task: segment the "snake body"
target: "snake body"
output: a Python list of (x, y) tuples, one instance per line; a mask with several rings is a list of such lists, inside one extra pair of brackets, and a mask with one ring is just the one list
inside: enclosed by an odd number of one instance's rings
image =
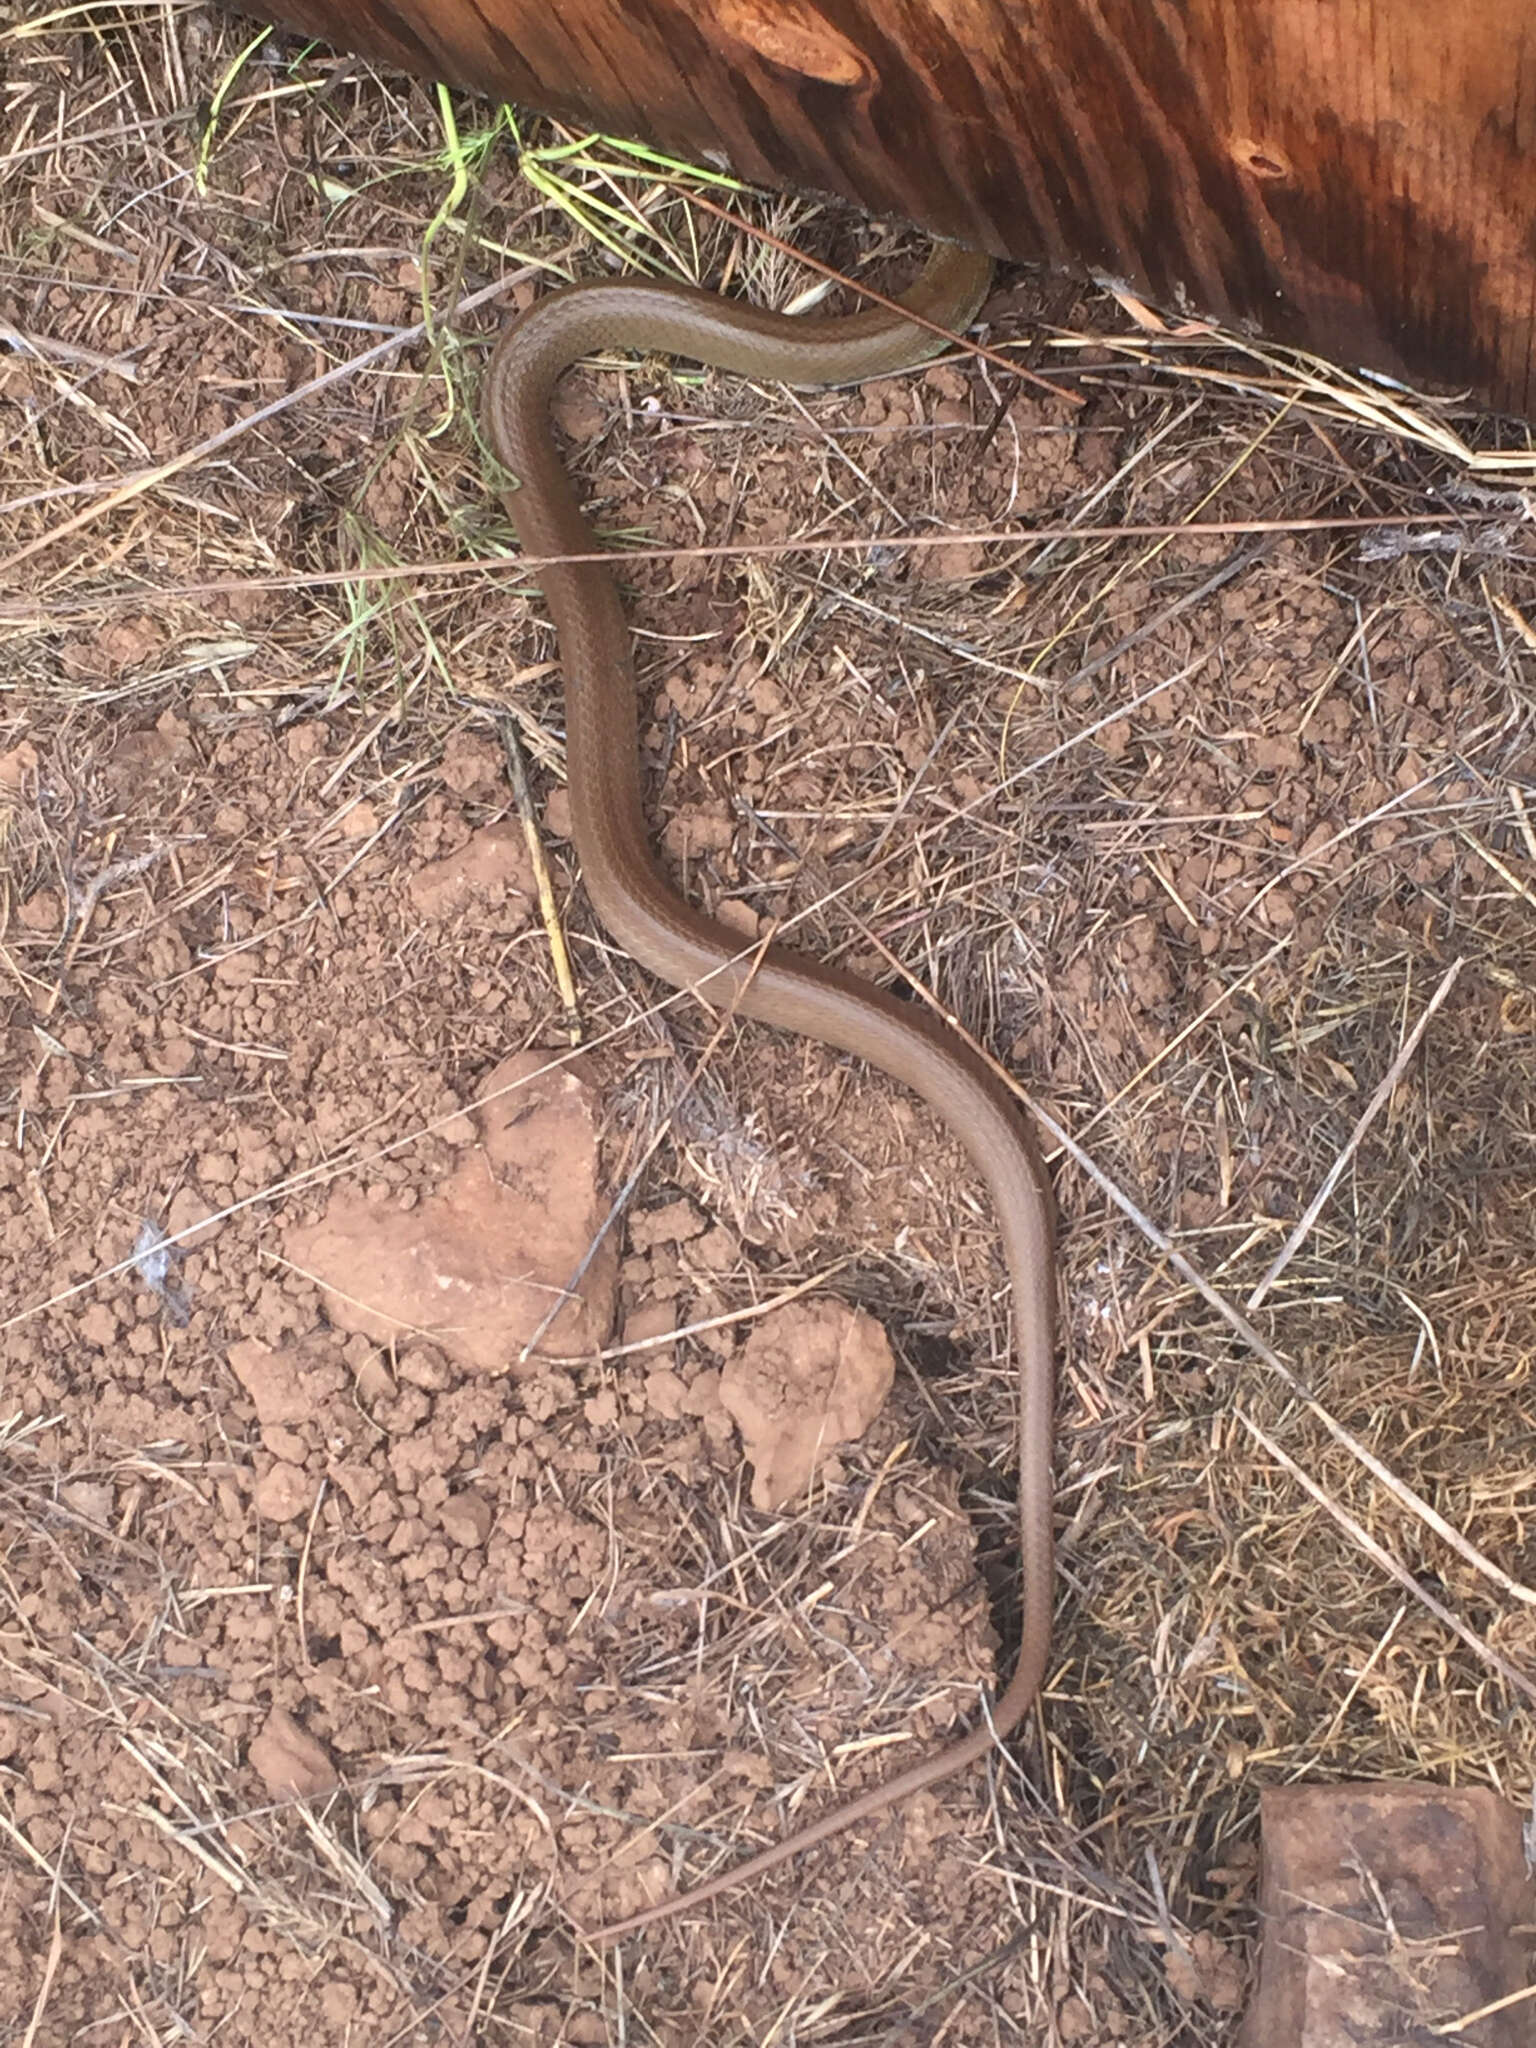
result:
[[(644, 812), (632, 643), (613, 576), (599, 563), (544, 563), (537, 572), (557, 633), (565, 694), (569, 791), (575, 848), (592, 905), (615, 943), (660, 979), (784, 1030), (798, 1032), (865, 1059), (921, 1095), (960, 1141), (986, 1184), (999, 1223), (1011, 1282), (1019, 1383), (1018, 1444), (1022, 1638), (1016, 1668), (988, 1718), (952, 1745), (700, 1886), (595, 1932), (594, 1939), (612, 1939), (767, 1872), (798, 1852), (977, 1761), (1020, 1721), (1044, 1677), (1051, 1618), (1053, 1369), (1055, 1284), (1052, 1208), (1044, 1171), (1014, 1100), (985, 1063), (943, 1025), (879, 988), (776, 946), (747, 959), (738, 936), (691, 906), (664, 875), (653, 854)], [(882, 308), (841, 318), (784, 316), (676, 285), (623, 281), (572, 286), (548, 296), (503, 330), (483, 386), (483, 421), (506, 506), (526, 553), (541, 557), (591, 553), (597, 547), (563, 464), (550, 424), (550, 398), (564, 369), (595, 350), (618, 347), (680, 355), (726, 371), (803, 386), (853, 383), (922, 362), (942, 345), (931, 333)], [(992, 268), (984, 258), (941, 244), (902, 304), (951, 332), (963, 331), (979, 308)]]

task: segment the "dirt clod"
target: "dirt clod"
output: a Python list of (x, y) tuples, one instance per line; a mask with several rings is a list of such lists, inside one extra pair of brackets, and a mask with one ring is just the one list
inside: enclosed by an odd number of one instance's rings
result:
[(314, 1797), (334, 1790), (340, 1781), (334, 1765), (324, 1746), (305, 1730), (296, 1718), (285, 1709), (277, 1706), (268, 1715), (259, 1732), (251, 1741), (247, 1758), (271, 1798)]
[(333, 1323), (384, 1343), (423, 1335), (471, 1370), (500, 1373), (518, 1370), (521, 1349), (535, 1341), (546, 1355), (599, 1345), (611, 1327), (617, 1260), (611, 1241), (601, 1237), (605, 1209), (597, 1181), (597, 1105), (591, 1090), (575, 1073), (532, 1053), (506, 1060), (487, 1077), (483, 1105), (476, 1113), (478, 1142), (435, 1189), (403, 1206), (385, 1190), (337, 1190), (321, 1222), (288, 1232), (286, 1255), (326, 1289)]
[(485, 827), (453, 854), (420, 870), (410, 881), (411, 899), (423, 916), (442, 922), (472, 911), (499, 913), (498, 924), (502, 930), (516, 930), (530, 913), (535, 888), (528, 851), (521, 832), (514, 824), (503, 824)]
[(758, 1325), (720, 1375), (719, 1399), (741, 1433), (744, 1450), (754, 1469), (751, 1500), (760, 1511), (778, 1508), (798, 1495), (837, 1448), (861, 1437), (881, 1410), (894, 1378), (894, 1360), (885, 1333), (872, 1317), (832, 1300), (789, 1305)]
[(278, 1458), (256, 1479), (253, 1500), (257, 1513), (267, 1520), (280, 1523), (292, 1521), (306, 1514), (312, 1503), (312, 1488), (301, 1465)]

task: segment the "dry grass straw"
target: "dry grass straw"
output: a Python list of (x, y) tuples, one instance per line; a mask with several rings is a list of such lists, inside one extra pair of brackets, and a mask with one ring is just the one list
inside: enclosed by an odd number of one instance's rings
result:
[[(868, 1994), (812, 1864), (789, 1938), (803, 1969), (766, 2038), (859, 2043), (930, 2038), (1224, 2042), (1231, 2017), (1166, 1980), (1159, 1958), (1248, 1940), (1257, 1786), (1299, 1776), (1434, 1775), (1527, 1796), (1536, 1664), (1536, 1448), (1523, 1420), (1536, 1341), (1531, 1175), (1533, 646), (1526, 446), (1502, 428), (1300, 356), (1211, 333), (1158, 335), (1099, 293), (1063, 305), (1041, 285), (1037, 319), (995, 331), (968, 410), (928, 383), (891, 418), (626, 362), (604, 366), (586, 463), (607, 537), (634, 542), (642, 668), (688, 706), (664, 734), (682, 800), (733, 820), (732, 852), (702, 882), (831, 959), (904, 976), (1029, 1085), (1060, 1177), (1066, 1317), (1059, 1466), (1064, 1533), (1058, 1654), (1027, 1779), (1001, 1759), (973, 1857), (996, 1905), (978, 1955), (916, 1880), (891, 1893), (878, 1951), (889, 1984), (921, 1979), (920, 1999)], [(5, 811), (8, 904), (60, 887), (69, 917), (54, 955), (7, 946), (14, 1026), (51, 1031), (71, 975), (192, 914), (222, 878), (181, 879), (174, 836), (139, 847), (130, 816), (98, 831), (93, 761), (188, 695), (224, 726), (325, 715), (342, 741), (322, 826), (245, 853), (312, 864), (289, 918), (301, 944), (369, 850), (396, 843), (449, 739), (510, 714), (546, 788), (563, 763), (548, 633), (502, 572), (511, 544), (482, 492), (469, 400), (492, 310), (532, 282), (640, 265), (789, 303), (805, 287), (782, 242), (846, 267), (898, 243), (807, 202), (729, 197), (768, 243), (689, 203), (718, 176), (527, 122), (521, 179), (506, 167), (503, 120), (168, 4), (74, 9), (0, 29), (26, 84), (0, 156), (0, 346), (37, 372), (1, 415), (0, 753), (26, 736), (47, 762), (51, 801)], [(943, 1147), (893, 1148), (878, 1088), (828, 1085), (821, 1055), (706, 1023), (614, 960), (571, 902), (582, 1034), (629, 1108), (623, 1176), (653, 1158), (752, 1243), (656, 1344), (690, 1344), (836, 1279), (880, 1309), (910, 1353), (901, 1428), (871, 1459), (870, 1486), (916, 1488), (958, 1470), (1000, 1622), (1010, 1625), (1010, 1374), (989, 1217)], [(49, 1684), (96, 1700), (143, 1776), (142, 1810), (170, 1847), (312, 1958), (336, 1952), (393, 1986), (401, 2043), (442, 2022), (465, 2038), (563, 1982), (540, 1889), (518, 1889), (470, 1964), (411, 1948), (338, 1808), (251, 1811), (235, 1745), (174, 1716), (156, 1679), (80, 1643)], [(633, 1652), (649, 1695), (794, 1700), (807, 1666), (838, 1657), (818, 1587), (861, 1532), (867, 1489), (765, 1524), (724, 1481), (706, 1501), (675, 1487), (677, 1600)], [(708, 2012), (612, 1971), (586, 1997), (623, 2039), (667, 2039), (684, 2018), (743, 2039), (737, 1936), (686, 1931)], [(909, 1677), (860, 1698), (833, 1754), (791, 1713), (764, 1736), (788, 1819), (863, 1745), (901, 1750), (925, 1690)], [(547, 1819), (585, 1800), (512, 1741), (404, 1756), (348, 1786), (353, 1799), (482, 1771)], [(58, 1984), (58, 1928), (102, 1924), (68, 1840), (47, 1856), (0, 1811), (17, 1871), (46, 1878), (54, 1936), (23, 2038), (40, 2040)], [(434, 1124), (405, 1107), (361, 1124), (320, 1166), (225, 1207), (228, 1218), (273, 1218), (286, 1196), (411, 1150)], [(9, 1510), (41, 1547), (136, 1541), (71, 1521), (19, 1421), (5, 1444)], [(194, 2032), (172, 1986), (122, 1951), (109, 1965), (129, 2027)], [(678, 1854), (737, 1853), (705, 1804), (633, 1820)], [(107, 1273), (18, 1299), (0, 1329), (68, 1325)], [(1008, 381), (1012, 353), (1088, 400), (1075, 420)], [(201, 399), (168, 415), (137, 359), (153, 343)], [(841, 1238), (782, 1252), (785, 1230), (829, 1188)], [(138, 1476), (168, 1499), (198, 1468), (169, 1456)], [(173, 1555), (148, 1547), (169, 1614), (188, 1598)], [(409, 320), (367, 310), (385, 284), (421, 299)], [(262, 179), (281, 181), (294, 215), (274, 241)], [(340, 829), (364, 795), (382, 821), (361, 844)], [(709, 607), (736, 637), (710, 675)]]

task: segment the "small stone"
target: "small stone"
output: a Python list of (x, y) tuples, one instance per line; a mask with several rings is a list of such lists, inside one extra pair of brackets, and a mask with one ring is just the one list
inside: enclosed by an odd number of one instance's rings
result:
[(154, 1071), (163, 1076), (176, 1077), (191, 1072), (197, 1057), (196, 1049), (191, 1041), (181, 1036), (171, 1035), (163, 1038), (152, 1057)]
[(304, 1471), (294, 1464), (278, 1461), (256, 1482), (253, 1498), (257, 1513), (268, 1521), (289, 1522), (308, 1512), (313, 1491)]
[(584, 378), (579, 375), (562, 380), (550, 407), (559, 429), (575, 442), (589, 442), (601, 436), (607, 423), (608, 410)]
[(736, 1264), (741, 1254), (740, 1241), (722, 1225), (716, 1225), (699, 1237), (690, 1249), (689, 1258), (692, 1266), (708, 1271), (726, 1271)]
[(190, 1251), (211, 1241), (218, 1233), (221, 1224), (211, 1221), (218, 1213), (193, 1187), (182, 1187), (172, 1199), (167, 1214), (166, 1226), (169, 1234), (177, 1240), (183, 1250)]
[(656, 1414), (667, 1420), (678, 1421), (684, 1416), (688, 1389), (678, 1373), (670, 1368), (662, 1368), (647, 1374), (644, 1385), (647, 1405)]
[(494, 1521), (494, 1509), (484, 1497), (472, 1489), (466, 1489), (445, 1501), (439, 1512), (444, 1533), (453, 1541), (467, 1548), (478, 1548), (485, 1543)]
[(339, 829), (340, 836), (346, 840), (365, 839), (378, 830), (380, 821), (376, 808), (365, 799), (360, 800), (347, 811), (340, 820)]
[(96, 1303), (91, 1305), (79, 1319), (78, 1329), (86, 1341), (103, 1349), (109, 1348), (118, 1341), (121, 1326), (115, 1313), (104, 1303)]
[(717, 921), (749, 941), (756, 941), (760, 933), (760, 923), (758, 915), (749, 904), (738, 898), (727, 898), (715, 905), (714, 914)]
[[(475, 1117), (480, 1143), (463, 1149), (438, 1185), (422, 1191), (414, 1209), (373, 1205), (355, 1186), (333, 1192), (324, 1219), (288, 1230), (286, 1255), (327, 1289), (327, 1314), (335, 1326), (385, 1344), (427, 1338), (457, 1367), (482, 1372), (538, 1372), (540, 1363), (520, 1355), (533, 1340), (546, 1355), (568, 1356), (601, 1346), (611, 1326), (617, 1273), (617, 1252), (601, 1229), (608, 1205), (598, 1184), (599, 1098), (570, 1067), (533, 1052), (512, 1056), (486, 1077)], [(585, 1260), (582, 1284), (551, 1320), (550, 1309)]]
[(462, 730), (453, 735), (445, 745), (440, 770), (444, 784), (461, 796), (474, 800), (490, 800), (505, 796), (507, 786), (504, 757), (500, 749), (488, 739)]
[(638, 1212), (630, 1220), (630, 1243), (635, 1250), (644, 1250), (660, 1244), (678, 1243), (690, 1240), (702, 1234), (706, 1227), (705, 1220), (686, 1198), (680, 1198), (655, 1210)]
[(258, 1421), (264, 1427), (301, 1422), (310, 1418), (314, 1405), (304, 1388), (292, 1356), (288, 1352), (274, 1350), (255, 1339), (245, 1339), (230, 1347), (227, 1356), (229, 1366), (253, 1403)]
[(320, 2010), (330, 2032), (338, 2036), (348, 2035), (352, 2030), (357, 2017), (358, 1995), (354, 1986), (344, 1982), (332, 1982), (321, 1987), (318, 1996)]
[(356, 1370), (355, 1387), (357, 1398), (368, 1408), (391, 1397), (395, 1391), (395, 1383), (385, 1356), (375, 1348)]
[(335, 1789), (341, 1781), (328, 1752), (286, 1709), (275, 1707), (250, 1745), (247, 1758), (271, 1798), (319, 1797)]
[[(621, 1341), (623, 1346), (630, 1347), (675, 1333), (678, 1323), (676, 1304), (665, 1301), (647, 1301), (639, 1304), (625, 1316)], [(654, 1360), (665, 1363), (666, 1347), (659, 1346), (652, 1356)]]
[(50, 933), (58, 930), (62, 921), (62, 902), (57, 893), (50, 889), (40, 889), (20, 905), (17, 915), (21, 924), (28, 930), (39, 933)]
[(109, 1484), (77, 1480), (61, 1487), (61, 1497), (69, 1508), (89, 1521), (101, 1527), (111, 1527), (116, 1503), (114, 1490)]
[(39, 757), (35, 747), (30, 742), (24, 741), (15, 747), (0, 754), (0, 790), (12, 795), (18, 794), (28, 782), (35, 781), (39, 765)]
[(290, 759), (300, 764), (315, 758), (324, 752), (328, 743), (327, 729), (321, 722), (312, 720), (296, 724), (289, 728), (285, 743)]

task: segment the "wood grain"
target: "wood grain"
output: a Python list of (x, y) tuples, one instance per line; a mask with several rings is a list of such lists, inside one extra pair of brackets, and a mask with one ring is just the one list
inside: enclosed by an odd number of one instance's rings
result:
[(1509, 411), (1536, 413), (1536, 11), (1527, 0), (271, 0), (248, 8), (411, 69), (732, 168), (758, 182), (834, 192), (1000, 254), (1111, 276), (1166, 309), (1207, 315), (1405, 378), (1463, 386)]
[[(1484, 1786), (1450, 1788), (1415, 1782), (1343, 1783), (1268, 1787), (1261, 1797), (1262, 1862), (1259, 1910), (1262, 1938), (1256, 1986), (1239, 2048), (1359, 2048), (1362, 2043), (1429, 2043), (1446, 2038), (1466, 2048), (1526, 2048), (1534, 2035), (1525, 1931), (1536, 1912), (1536, 1890), (1525, 1861), (1520, 1811)], [(1486, 2015), (1465, 2029), (1445, 2024), (1480, 2010)]]

